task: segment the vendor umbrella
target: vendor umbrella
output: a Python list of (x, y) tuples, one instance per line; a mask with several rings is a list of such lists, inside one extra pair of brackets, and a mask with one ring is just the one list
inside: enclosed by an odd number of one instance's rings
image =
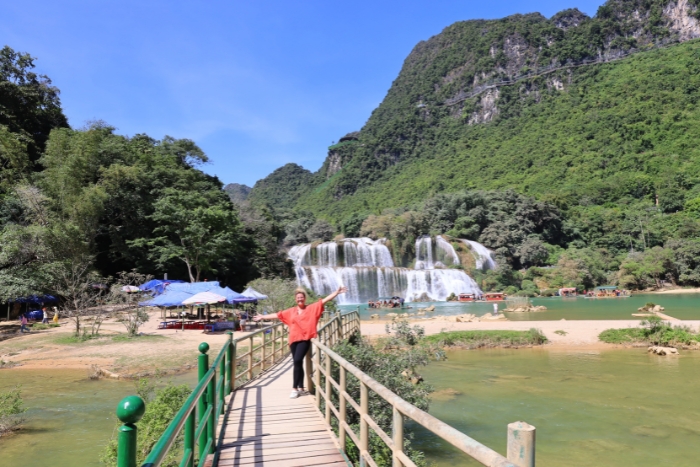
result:
[(208, 292), (200, 292), (187, 299), (183, 301), (183, 305), (209, 304), (224, 302), (226, 301), (226, 297), (214, 293)]

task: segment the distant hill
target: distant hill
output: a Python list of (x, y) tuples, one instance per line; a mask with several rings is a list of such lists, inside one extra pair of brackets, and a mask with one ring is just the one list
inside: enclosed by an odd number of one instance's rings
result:
[(316, 174), (291, 163), (255, 184), (249, 198), (308, 211), (339, 224), (360, 212), (368, 213), (418, 203), (434, 194), (468, 189), (514, 189), (565, 208), (623, 202), (627, 199), (644, 199), (682, 209), (685, 201), (700, 196), (700, 109), (700, 44), (693, 39), (700, 37), (699, 13), (696, 1), (612, 0), (601, 6), (593, 19), (575, 9), (565, 10), (548, 19), (537, 13), (512, 16), (497, 20), (459, 21), (413, 49), (380, 106), (372, 114), (364, 127), (329, 148), (327, 160)]
[(232, 202), (239, 204), (247, 200), (249, 195), (251, 191), (251, 187), (241, 184), (236, 183), (226, 184), (223, 189), (229, 196)]

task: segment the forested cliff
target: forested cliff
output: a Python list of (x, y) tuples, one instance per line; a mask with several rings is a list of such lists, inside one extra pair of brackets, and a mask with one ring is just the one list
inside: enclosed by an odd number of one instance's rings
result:
[[(269, 202), (296, 211), (308, 226), (325, 221), (337, 233), (367, 233), (377, 217), (414, 214), (410, 236), (458, 230), (502, 253), (513, 268), (557, 265), (561, 258), (598, 263), (571, 273), (577, 278), (556, 280), (591, 284), (614, 281), (630, 287), (643, 287), (667, 278), (682, 283), (699, 283), (700, 274), (690, 252), (698, 249), (700, 207), (700, 41), (700, 14), (696, 1), (610, 0), (591, 18), (573, 8), (547, 18), (535, 13), (501, 19), (457, 22), (413, 49), (383, 101), (360, 131), (349, 134), (329, 149), (327, 160), (316, 174), (289, 164), (256, 184), (247, 199), (258, 206)], [(503, 218), (487, 221), (472, 211), (479, 204), (492, 216), (504, 210), (487, 202), (455, 204), (455, 198), (503, 199), (505, 189), (539, 203), (563, 225), (555, 237), (543, 238), (519, 219), (514, 210)], [(538, 260), (521, 262), (517, 252), (534, 239), (542, 243)], [(305, 237), (296, 224), (288, 233), (292, 240)], [(495, 222), (499, 227), (484, 231)]]

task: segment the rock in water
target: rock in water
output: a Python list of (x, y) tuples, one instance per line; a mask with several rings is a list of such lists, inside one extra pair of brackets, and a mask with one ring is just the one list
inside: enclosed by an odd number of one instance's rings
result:
[(655, 346), (651, 346), (648, 348), (648, 352), (663, 356), (672, 355), (677, 355), (679, 354), (677, 349), (672, 347)]

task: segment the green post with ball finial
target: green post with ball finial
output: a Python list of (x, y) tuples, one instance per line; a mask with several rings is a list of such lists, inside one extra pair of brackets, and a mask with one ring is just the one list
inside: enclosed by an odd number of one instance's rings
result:
[(116, 411), (117, 418), (124, 424), (118, 430), (117, 467), (137, 467), (136, 455), (137, 451), (137, 428), (135, 424), (141, 419), (145, 411), (145, 402), (138, 396), (132, 395), (124, 398), (118, 405)]
[[(198, 357), (198, 379), (199, 381), (203, 380), (209, 369), (208, 357), (207, 353), (209, 349), (209, 346), (205, 341), (199, 345), (198, 349), (200, 353)], [(204, 416), (207, 408), (207, 398), (204, 393), (198, 400), (197, 411), (200, 425), (207, 422)], [(199, 453), (200, 457), (204, 455), (207, 442), (207, 430), (202, 430), (199, 439)]]

